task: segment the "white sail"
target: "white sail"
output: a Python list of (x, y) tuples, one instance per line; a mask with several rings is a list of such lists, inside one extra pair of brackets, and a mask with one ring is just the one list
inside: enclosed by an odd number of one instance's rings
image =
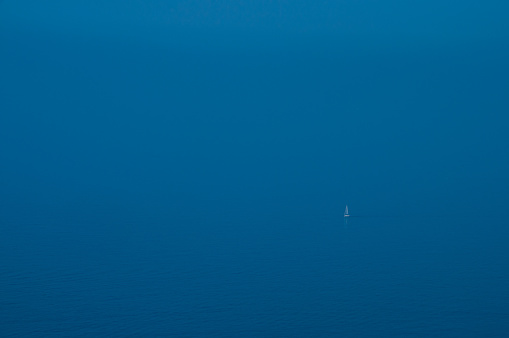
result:
[(349, 217), (350, 216), (348, 211), (348, 207), (346, 204), (344, 215), (344, 217)]

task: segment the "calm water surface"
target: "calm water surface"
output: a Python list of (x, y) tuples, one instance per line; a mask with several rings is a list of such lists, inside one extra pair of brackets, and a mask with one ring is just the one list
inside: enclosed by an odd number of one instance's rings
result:
[(262, 337), (361, 336), (436, 336), (457, 337), (504, 336), (509, 330), (509, 257), (507, 220), (494, 218), (425, 218), (353, 217), (346, 222), (339, 216), (317, 218), (297, 216), (259, 217), (248, 213), (242, 216), (217, 216), (163, 221), (151, 219), (121, 220), (62, 221), (47, 219), (36, 222), (10, 221), (4, 225), (0, 243), (0, 308), (2, 336), (124, 336), (128, 335), (157, 336), (258, 336)]

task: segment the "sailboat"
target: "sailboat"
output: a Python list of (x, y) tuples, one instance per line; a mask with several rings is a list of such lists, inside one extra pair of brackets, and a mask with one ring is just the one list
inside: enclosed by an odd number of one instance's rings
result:
[(348, 210), (348, 206), (346, 205), (344, 213), (344, 217), (350, 217)]

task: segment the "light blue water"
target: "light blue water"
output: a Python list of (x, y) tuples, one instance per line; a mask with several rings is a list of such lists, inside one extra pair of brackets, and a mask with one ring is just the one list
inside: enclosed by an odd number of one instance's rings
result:
[(2, 336), (170, 336), (221, 336), (306, 337), (335, 336), (504, 337), (509, 331), (509, 257), (507, 220), (494, 218), (424, 218), (352, 217), (346, 224), (340, 215), (314, 218), (308, 215), (262, 216), (247, 213), (242, 216), (181, 217), (178, 221), (137, 220), (67, 221), (46, 219), (31, 223), (12, 220), (4, 226), (0, 242), (0, 331)]

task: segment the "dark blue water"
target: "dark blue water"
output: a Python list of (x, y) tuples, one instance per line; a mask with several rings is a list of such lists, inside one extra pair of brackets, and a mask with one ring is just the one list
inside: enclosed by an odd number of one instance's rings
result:
[(509, 330), (509, 256), (507, 219), (460, 217), (353, 217), (346, 222), (339, 214), (323, 216), (300, 212), (260, 215), (249, 211), (232, 214), (185, 215), (165, 221), (154, 219), (81, 219), (51, 217), (31, 222), (12, 219), (4, 225), (0, 243), (0, 311), (2, 336), (127, 336), (287, 336), (306, 337), (315, 336), (392, 336), (503, 337)]
[[(0, 0), (0, 336), (29, 336), (326, 337), (508, 337), (509, 328), (509, 167), (507, 127), (509, 123), (509, 28), (506, 16), (509, 2), (480, 2), (322, 1), (172, 1), (56, 1), (52, 5)], [(347, 202), (353, 217), (345, 223), (342, 213)]]

